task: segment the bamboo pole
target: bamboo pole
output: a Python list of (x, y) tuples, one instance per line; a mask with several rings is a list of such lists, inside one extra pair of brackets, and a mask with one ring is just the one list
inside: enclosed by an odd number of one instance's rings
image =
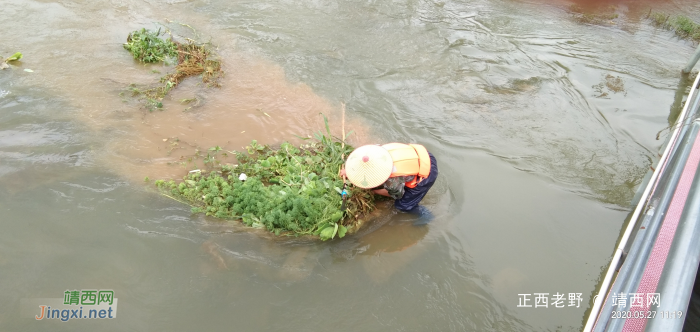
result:
[(345, 137), (345, 131), (344, 127), (345, 123), (345, 103), (341, 103), (342, 107), (342, 133), (341, 144), (343, 152), (342, 156), (344, 160), (344, 155)]

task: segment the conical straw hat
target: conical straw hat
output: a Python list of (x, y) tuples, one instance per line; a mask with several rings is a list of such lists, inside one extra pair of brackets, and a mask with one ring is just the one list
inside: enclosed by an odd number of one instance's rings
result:
[(345, 165), (346, 175), (352, 184), (361, 188), (373, 188), (378, 186), (385, 182), (389, 177), (393, 168), (393, 161), (388, 151), (382, 147), (377, 145), (365, 145), (356, 149), (349, 155)]

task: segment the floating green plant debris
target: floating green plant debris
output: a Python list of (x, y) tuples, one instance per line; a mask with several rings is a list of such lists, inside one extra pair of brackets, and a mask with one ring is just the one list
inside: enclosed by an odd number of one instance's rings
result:
[(143, 62), (156, 62), (165, 61), (169, 58), (174, 58), (178, 61), (174, 72), (167, 74), (160, 79), (160, 83), (156, 86), (138, 88), (132, 84), (130, 90), (134, 96), (142, 95), (146, 100), (147, 107), (151, 110), (163, 107), (162, 99), (186, 77), (199, 75), (203, 76), (201, 81), (209, 86), (219, 87), (218, 79), (224, 74), (221, 68), (221, 61), (215, 56), (206, 43), (200, 43), (188, 38), (186, 43), (180, 43), (171, 39), (167, 40), (160, 38), (160, 29), (155, 33), (144, 28), (133, 32), (128, 36), (127, 41), (124, 45), (125, 49), (129, 50), (135, 58)]
[(683, 39), (688, 39), (696, 42), (700, 42), (700, 26), (686, 16), (681, 15), (673, 17), (669, 14), (666, 14), (662, 12), (650, 12), (647, 14), (647, 18), (651, 20), (651, 22), (654, 26), (674, 31), (677, 36)]
[(352, 152), (353, 148), (332, 137), (325, 116), (327, 135), (315, 133), (315, 141), (297, 147), (286, 142), (275, 148), (253, 142), (242, 152), (234, 152), (238, 165), (220, 163), (220, 155), (223, 150), (219, 146), (208, 149), (204, 162), (210, 171), (193, 170), (180, 181), (157, 180), (155, 184), (165, 194), (191, 205), (193, 213), (201, 213), (223, 219), (239, 219), (248, 226), (262, 228), (279, 235), (315, 235), (324, 240), (345, 236), (346, 232), (355, 230), (361, 223), (360, 218), (374, 209), (374, 197), (368, 191), (348, 186), (349, 195), (347, 199), (345, 212), (341, 211), (343, 182), (338, 173), (344, 161), (343, 157)]
[(164, 39), (160, 38), (161, 34), (161, 29), (155, 32), (143, 28), (129, 34), (127, 38), (127, 42), (122, 46), (133, 55), (134, 59), (147, 63), (155, 63), (164, 61), (168, 58), (174, 58), (178, 55), (176, 51), (177, 47), (175, 43), (170, 39)]
[[(16, 53), (0, 62), (0, 70), (3, 69), (9, 68), (9, 65), (6, 63), (8, 62), (17, 61), (21, 59), (23, 55), (19, 52), (16, 52)], [(0, 59), (2, 59), (1, 56)]]
[(9, 57), (4, 60), (5, 62), (16, 61), (20, 60), (23, 56), (22, 53), (18, 52), (16, 52), (16, 53)]

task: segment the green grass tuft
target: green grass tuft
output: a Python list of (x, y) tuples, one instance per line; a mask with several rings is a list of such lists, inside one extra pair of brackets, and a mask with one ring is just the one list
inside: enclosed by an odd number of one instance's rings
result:
[(651, 20), (651, 24), (657, 27), (673, 31), (680, 38), (694, 41), (695, 42), (700, 42), (700, 25), (694, 22), (686, 16), (680, 15), (672, 18), (671, 15), (660, 12), (650, 12), (646, 17)]

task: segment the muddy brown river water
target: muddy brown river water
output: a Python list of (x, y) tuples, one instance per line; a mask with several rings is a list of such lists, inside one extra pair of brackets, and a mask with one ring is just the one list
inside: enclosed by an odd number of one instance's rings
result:
[[(655, 138), (679, 110), (687, 83), (678, 74), (696, 46), (654, 26), (645, 18), (650, 9), (699, 19), (700, 5), (694, 1), (525, 1), (503, 0), (445, 1), (298, 1), (148, 0), (62, 1), (0, 0), (0, 57), (21, 51), (25, 57), (0, 75), (0, 331), (155, 331), (280, 331), (580, 331), (599, 280), (608, 263), (637, 188), (664, 144)], [(189, 207), (157, 194), (143, 178), (176, 178), (199, 166), (183, 162), (197, 150), (219, 145), (226, 150), (240, 149), (253, 139), (272, 145), (323, 129), (322, 114), (327, 115), (335, 134), (341, 133), (341, 103), (347, 106), (346, 132), (352, 130), (349, 143), (420, 142), (436, 156), (441, 176), (422, 204), (433, 214), (426, 226), (413, 223), (426, 221), (383, 205), (361, 232), (329, 243), (277, 237), (228, 222), (190, 213)], [(121, 47), (129, 32), (142, 28), (167, 28), (176, 38), (195, 37), (215, 44), (225, 72), (220, 88), (208, 88), (192, 77), (174, 89), (161, 110), (149, 111), (129, 95), (129, 84), (152, 84), (173, 67), (139, 64)], [(34, 319), (40, 309), (23, 310), (26, 300), (63, 297), (65, 290), (111, 289), (118, 300), (117, 318), (68, 321)], [(547, 293), (548, 307), (534, 307), (535, 293)], [(587, 20), (571, 8), (608, 18)], [(532, 307), (521, 307), (522, 294), (530, 294)], [(554, 304), (556, 294), (565, 295), (562, 307)], [(184, 105), (179, 101), (193, 98), (198, 102)]]

